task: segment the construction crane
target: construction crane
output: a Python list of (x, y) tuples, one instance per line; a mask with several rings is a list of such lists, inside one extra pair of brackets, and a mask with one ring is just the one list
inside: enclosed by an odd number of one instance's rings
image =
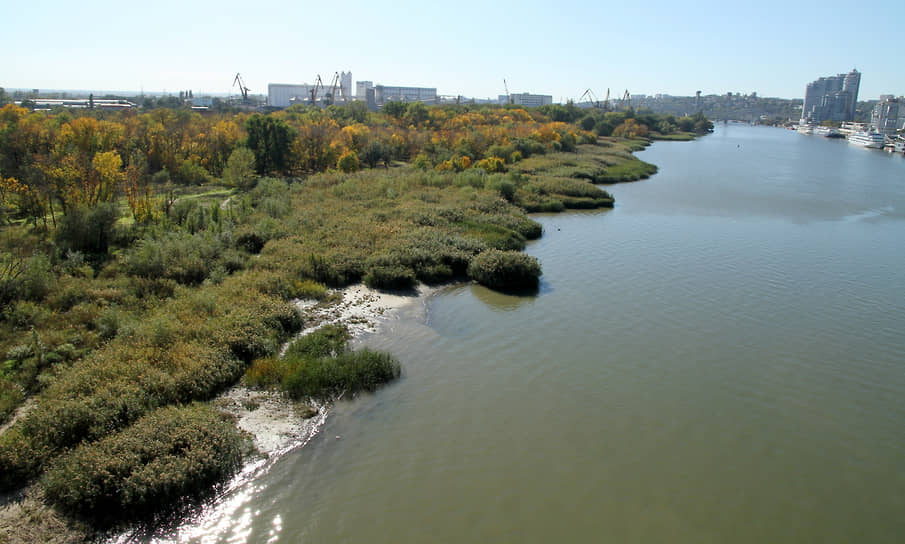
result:
[(243, 104), (248, 104), (248, 93), (250, 89), (246, 87), (244, 82), (241, 77), (240, 73), (237, 73), (234, 79), (233, 83), (233, 87), (238, 85), (241, 96), (242, 94)]
[(607, 88), (606, 99), (605, 97), (604, 106), (604, 111), (609, 111), (610, 109), (610, 90), (611, 89)]
[(504, 88), (506, 92), (507, 102), (509, 104), (513, 104), (513, 100), (511, 95), (508, 89), (508, 85), (505, 78), (503, 78)]
[(335, 104), (336, 100), (336, 89), (340, 82), (340, 76), (338, 72), (336, 72), (333, 77), (330, 84), (331, 90), (329, 95), (330, 99), (330, 104)]
[(310, 105), (316, 105), (318, 90), (323, 90), (323, 82), (320, 75), (318, 74), (314, 85), (310, 92)]
[[(626, 89), (622, 98), (620, 102), (620, 108), (625, 109), (632, 109), (631, 97), (628, 89)], [(627, 103), (627, 108), (626, 106)]]
[(590, 88), (587, 88), (578, 100), (579, 104), (586, 96), (592, 104), (595, 109), (602, 109), (601, 104), (599, 100)]

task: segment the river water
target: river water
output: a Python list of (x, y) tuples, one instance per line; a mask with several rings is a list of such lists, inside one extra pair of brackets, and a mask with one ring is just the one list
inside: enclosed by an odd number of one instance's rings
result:
[(365, 542), (369, 543), (472, 542), (902, 542), (905, 531), (905, 158), (786, 130), (721, 124), (714, 133), (693, 142), (659, 142), (638, 155), (661, 169), (649, 180), (609, 187), (618, 202), (614, 210), (539, 216), (546, 234), (527, 249), (541, 260), (545, 274), (537, 296), (508, 297), (474, 285), (447, 287), (361, 343), (397, 354), (405, 368), (403, 379), (376, 393), (336, 405), (317, 438), (274, 463), (263, 475), (234, 492), (218, 521), (205, 528), (186, 526), (172, 537), (190, 542)]

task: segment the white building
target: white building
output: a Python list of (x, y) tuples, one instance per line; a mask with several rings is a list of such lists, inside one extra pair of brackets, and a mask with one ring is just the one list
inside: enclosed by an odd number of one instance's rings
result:
[(268, 105), (272, 107), (281, 108), (285, 108), (295, 103), (308, 103), (311, 98), (314, 86), (306, 84), (274, 84), (272, 83), (268, 85)]
[[(277, 108), (285, 108), (296, 103), (310, 103), (316, 84), (278, 84), (270, 83), (268, 87), (268, 105)], [(352, 90), (352, 72), (343, 72), (338, 74), (337, 88), (332, 102), (349, 101), (353, 99)], [(328, 82), (319, 86), (316, 99), (320, 101), (324, 100), (327, 94), (333, 93), (333, 88), (326, 86), (332, 83)]]
[(527, 93), (514, 93), (509, 95), (498, 95), (498, 102), (501, 104), (506, 104), (510, 103), (523, 106), (528, 107), (537, 107), (547, 105), (552, 105), (553, 101), (552, 95), (539, 95)]

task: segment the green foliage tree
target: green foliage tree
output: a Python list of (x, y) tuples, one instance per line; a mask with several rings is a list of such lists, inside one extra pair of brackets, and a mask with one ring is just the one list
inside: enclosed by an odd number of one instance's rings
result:
[(114, 225), (120, 216), (120, 212), (114, 203), (102, 203), (92, 208), (74, 208), (61, 219), (55, 234), (55, 242), (61, 253), (80, 252), (96, 259), (102, 259), (106, 256), (113, 234)]
[(403, 102), (392, 101), (383, 105), (382, 112), (390, 116), (394, 117), (398, 119), (402, 119), (406, 112), (408, 108), (407, 104)]
[(248, 147), (237, 147), (229, 156), (226, 167), (223, 174), (224, 181), (233, 186), (241, 188), (249, 188), (254, 185), (257, 176), (255, 170), (255, 155)]
[(283, 173), (287, 171), (290, 146), (291, 146), (293, 138), (292, 130), (283, 120), (270, 116), (255, 114), (246, 121), (246, 129), (248, 133), (247, 145), (252, 151), (255, 157), (256, 171), (261, 175), (272, 172)]
[(391, 156), (391, 151), (387, 145), (377, 140), (371, 140), (364, 149), (360, 158), (361, 160), (371, 168), (373, 168), (380, 163), (387, 163)]
[(427, 106), (421, 102), (414, 102), (409, 104), (405, 113), (405, 119), (409, 124), (419, 126), (429, 119), (430, 115)]

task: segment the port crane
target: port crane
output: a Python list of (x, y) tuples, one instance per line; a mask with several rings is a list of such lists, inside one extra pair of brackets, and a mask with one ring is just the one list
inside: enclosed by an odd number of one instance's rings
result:
[(240, 73), (237, 73), (234, 79), (233, 83), (233, 87), (238, 86), (244, 104), (248, 104), (248, 94), (250, 89), (246, 85), (241, 77)]
[(620, 102), (620, 108), (625, 109), (632, 109), (631, 97), (628, 89), (626, 89)]
[(610, 93), (610, 89), (608, 87), (605, 100), (601, 102), (594, 92), (589, 88), (582, 94), (578, 100), (579, 103), (586, 97), (588, 98), (589, 102), (591, 102), (594, 108), (606, 112), (610, 111), (609, 102)]
[(329, 96), (329, 100), (330, 104), (336, 104), (336, 91), (337, 87), (340, 83), (340, 76), (338, 72), (336, 72), (333, 77), (330, 84), (331, 90)]
[(509, 104), (513, 104), (513, 100), (508, 88), (508, 85), (505, 78), (503, 78), (504, 88), (506, 92), (507, 102)]
[(319, 89), (323, 91), (323, 82), (321, 77), (318, 73), (314, 86), (310, 92), (310, 105), (316, 105), (317, 97)]

